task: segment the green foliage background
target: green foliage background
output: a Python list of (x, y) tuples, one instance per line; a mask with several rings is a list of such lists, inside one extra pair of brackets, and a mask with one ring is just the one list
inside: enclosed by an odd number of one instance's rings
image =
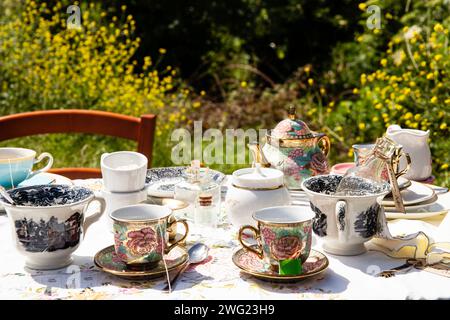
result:
[[(139, 76), (147, 56), (152, 57), (150, 70), (158, 72), (158, 78), (164, 79), (164, 71), (172, 76), (170, 87), (154, 97), (166, 107), (157, 109), (153, 104), (129, 100), (137, 109), (127, 108), (127, 101), (116, 99), (124, 93), (110, 94), (110, 105), (101, 102), (77, 104), (77, 100), (70, 100), (62, 93), (51, 104), (43, 105), (39, 91), (29, 90), (30, 94), (19, 97), (11, 85), (11, 64), (0, 62), (0, 114), (56, 107), (96, 108), (137, 115), (147, 111), (160, 114), (154, 166), (170, 165), (170, 149), (169, 134), (174, 127), (191, 127), (194, 120), (204, 120), (204, 128), (270, 128), (286, 116), (286, 104), (298, 104), (298, 115), (315, 130), (326, 132), (332, 139), (331, 163), (352, 160), (351, 144), (373, 141), (384, 133), (387, 126), (394, 123), (407, 127), (432, 131), (430, 142), (433, 155), (433, 173), (441, 184), (449, 185), (449, 82), (448, 37), (450, 2), (446, 0), (372, 0), (365, 2), (346, 0), (275, 0), (184, 1), (180, 0), (151, 1), (137, 0), (126, 1), (113, 0), (80, 3), (83, 12), (89, 11), (89, 21), (95, 21), (98, 26), (123, 25), (130, 14), (134, 17), (135, 26), (128, 37), (116, 39), (115, 45), (140, 38), (138, 46), (122, 63), (135, 65), (133, 74)], [(30, 146), (55, 153), (58, 166), (75, 165), (98, 166), (98, 157), (101, 152), (135, 147), (128, 142), (100, 137), (57, 135), (52, 137), (27, 138), (5, 143)], [(0, 4), (0, 35), (7, 23), (26, 9), (29, 3), (6, 0)], [(381, 30), (371, 30), (365, 25), (370, 14), (366, 10), (371, 4), (381, 8)], [(47, 18), (59, 13), (61, 18), (66, 16), (65, 9), (70, 3), (64, 0), (57, 11), (41, 14)], [(8, 59), (12, 52), (0, 49), (0, 59)], [(215, 166), (230, 173), (236, 166)], [(23, 64), (15, 66), (25, 71), (30, 67), (23, 58)], [(49, 9), (59, 5), (57, 1), (45, 1)], [(406, 41), (405, 34), (411, 34), (411, 30), (420, 30)], [(124, 76), (119, 69), (114, 76), (119, 79)], [(51, 28), (53, 34), (65, 31)], [(143, 92), (145, 88), (137, 86), (136, 92)], [(15, 95), (17, 99), (14, 105), (10, 98)], [(20, 44), (24, 37), (17, 35)], [(33, 85), (21, 82), (24, 87)]]

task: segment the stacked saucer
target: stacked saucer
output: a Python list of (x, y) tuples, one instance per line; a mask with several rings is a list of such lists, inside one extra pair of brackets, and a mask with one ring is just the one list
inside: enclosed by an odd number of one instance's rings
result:
[(399, 184), (403, 201), (405, 207), (406, 213), (401, 213), (395, 208), (395, 204), (391, 194), (383, 199), (382, 204), (384, 208), (387, 219), (422, 219), (444, 214), (448, 211), (448, 208), (440, 201), (438, 196), (432, 186), (418, 182), (409, 180), (401, 177), (399, 180)]

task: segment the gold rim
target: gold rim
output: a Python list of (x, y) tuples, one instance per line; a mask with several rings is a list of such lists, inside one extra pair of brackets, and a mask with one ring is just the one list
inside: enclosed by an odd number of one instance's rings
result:
[[(26, 160), (33, 159), (36, 157), (36, 153), (34, 150), (21, 148), (15, 148), (18, 149), (34, 151), (32, 152), (34, 153), (28, 156), (25, 156), (13, 158), (4, 159), (0, 159), (0, 164), (5, 164), (19, 162)], [(9, 147), (8, 149), (10, 149)]]
[(236, 261), (236, 257), (239, 252), (246, 249), (242, 248), (238, 250), (233, 254), (233, 263), (240, 269), (244, 272), (259, 278), (267, 279), (284, 280), (299, 280), (317, 275), (323, 272), (327, 269), (329, 265), (329, 261), (327, 257), (322, 253), (316, 250), (311, 249), (312, 252), (318, 253), (324, 257), (326, 262), (323, 267), (318, 270), (314, 272), (303, 274), (291, 276), (292, 275), (269, 275), (264, 273), (256, 272), (252, 270), (243, 267)]
[(284, 185), (276, 186), (278, 187), (266, 188), (254, 188), (238, 186), (234, 184), (231, 185), (234, 187), (240, 189), (256, 191), (266, 191), (277, 190), (284, 187)]
[[(110, 212), (109, 216), (114, 222), (116, 222), (131, 224), (145, 224), (160, 223), (168, 220), (169, 217), (173, 214), (173, 210), (170, 208), (166, 206), (159, 206), (163, 209), (167, 208), (167, 209), (171, 211), (165, 216), (158, 218), (149, 219), (137, 220), (131, 220), (117, 218), (112, 216)], [(128, 208), (132, 208), (134, 206), (141, 206), (146, 204), (136, 204), (138, 205), (133, 205), (128, 207)], [(157, 206), (159, 205), (149, 204), (147, 205), (153, 206)], [(122, 208), (117, 209), (117, 210), (121, 210)], [(116, 210), (111, 212), (114, 213)]]
[(283, 222), (281, 223), (270, 221), (258, 219), (254, 216), (255, 214), (252, 215), (252, 216), (254, 220), (255, 220), (260, 224), (267, 225), (265, 226), (284, 227), (296, 227), (301, 224), (309, 222), (314, 218), (314, 215), (312, 215), (310, 219), (297, 222), (293, 222), (285, 223)]
[[(114, 244), (101, 250), (95, 255), (94, 259), (94, 263), (100, 270), (117, 276), (128, 277), (145, 277), (158, 276), (166, 273), (165, 269), (158, 271), (151, 270), (137, 271), (119, 271), (107, 268), (103, 266), (99, 261), (99, 256), (104, 253), (108, 251), (114, 251)], [(183, 253), (183, 259), (177, 264), (171, 267), (168, 267), (168, 272), (169, 272), (187, 263), (189, 259), (188, 258), (188, 253), (186, 249), (179, 246), (175, 248), (180, 249)]]

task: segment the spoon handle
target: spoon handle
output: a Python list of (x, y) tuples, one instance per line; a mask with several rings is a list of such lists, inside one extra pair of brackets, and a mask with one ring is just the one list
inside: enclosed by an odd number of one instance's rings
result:
[(0, 185), (0, 193), (11, 205), (15, 205), (15, 202), (14, 201), (9, 195), (4, 187)]
[[(187, 269), (190, 264), (188, 261), (182, 268), (179, 269), (179, 270), (171, 280), (170, 278), (170, 288), (173, 289), (176, 282), (180, 275)], [(169, 290), (169, 285), (168, 283), (164, 289), (165, 291)]]

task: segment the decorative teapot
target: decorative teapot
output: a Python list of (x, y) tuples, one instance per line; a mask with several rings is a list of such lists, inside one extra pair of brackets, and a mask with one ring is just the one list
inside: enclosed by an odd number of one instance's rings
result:
[[(410, 155), (411, 166), (408, 172), (406, 172), (405, 177), (412, 180), (424, 180), (430, 177), (432, 172), (432, 161), (430, 148), (428, 144), (429, 131), (425, 131), (412, 129), (404, 129), (397, 125), (392, 125), (387, 128), (386, 135), (396, 143), (402, 145), (404, 151)], [(402, 158), (400, 161), (400, 169), (407, 167), (406, 159)]]
[(303, 180), (312, 176), (326, 174), (330, 173), (327, 158), (330, 148), (330, 142), (328, 137), (323, 133), (317, 133), (310, 130), (306, 123), (296, 118), (295, 113), (295, 107), (291, 106), (289, 110), (289, 115), (288, 119), (282, 120), (273, 130), (269, 130), (266, 136), (266, 142), (262, 148), (258, 143), (253, 143), (249, 144), (249, 148), (253, 156), (254, 162), (267, 167), (271, 166), (283, 172), (286, 186), (290, 189), (300, 189)]

